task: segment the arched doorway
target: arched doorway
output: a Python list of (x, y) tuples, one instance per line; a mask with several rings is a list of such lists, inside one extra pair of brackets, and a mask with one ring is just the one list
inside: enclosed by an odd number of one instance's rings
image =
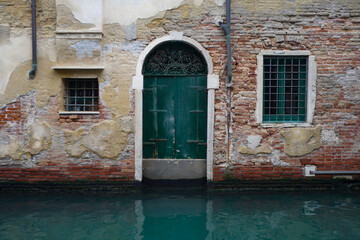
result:
[(145, 59), (142, 72), (144, 77), (143, 98), (143, 171), (144, 177), (152, 179), (197, 179), (206, 177), (207, 102), (207, 76), (208, 72), (205, 59), (193, 46), (181, 41), (167, 41), (159, 45), (150, 52)]
[[(213, 74), (213, 67), (212, 60), (208, 52), (197, 42), (190, 38), (183, 36), (181, 32), (171, 32), (170, 35), (165, 36), (155, 40), (148, 45), (140, 54), (138, 60), (136, 70), (136, 74), (133, 78), (133, 86), (135, 97), (135, 181), (143, 181), (143, 175), (147, 175), (146, 171), (152, 169), (155, 173), (163, 172), (166, 179), (187, 179), (196, 177), (201, 171), (201, 177), (205, 175), (208, 181), (211, 181), (213, 176), (213, 138), (214, 116), (214, 105), (215, 91), (219, 86), (219, 76)], [(202, 139), (194, 139), (198, 142), (192, 142), (189, 138), (190, 143), (199, 143), (200, 149), (196, 152), (204, 154), (206, 150), (206, 160), (193, 155), (185, 158), (180, 157), (168, 157), (169, 151), (163, 155), (163, 159), (160, 154), (148, 149), (144, 151), (150, 151), (149, 155), (155, 158), (143, 158), (144, 149), (143, 136), (145, 125), (148, 117), (143, 117), (143, 114), (148, 114), (150, 110), (144, 112), (143, 109), (148, 101), (143, 102), (143, 97), (146, 97), (147, 87), (145, 80), (152, 78), (159, 77), (150, 81), (153, 87), (159, 85), (158, 78), (169, 77), (170, 81), (175, 81), (174, 79), (180, 76), (166, 75), (156, 76), (156, 74), (151, 74), (145, 69), (145, 63), (155, 51), (165, 47), (171, 43), (175, 43), (186, 47), (184, 49), (190, 49), (195, 53), (200, 55), (201, 62), (207, 71), (202, 72), (201, 76), (197, 75), (197, 77), (206, 78), (205, 84), (207, 91), (207, 97), (206, 122), (202, 126), (206, 126), (206, 143), (202, 143)], [(175, 176), (169, 169), (176, 172), (176, 169), (182, 169), (179, 176)], [(165, 138), (155, 138), (156, 142), (164, 141)], [(171, 88), (177, 89), (177, 83), (171, 84)], [(196, 77), (184, 74), (179, 77)], [(198, 87), (198, 82), (193, 82), (187, 86), (190, 87), (194, 83)], [(156, 108), (154, 112), (160, 112), (161, 108)], [(204, 84), (204, 80), (195, 80), (200, 82)], [(181, 50), (181, 46), (177, 46), (176, 49)], [(154, 97), (152, 95), (151, 101), (153, 104)], [(189, 165), (184, 168), (183, 163)], [(192, 171), (187, 171), (183, 169), (189, 169)], [(160, 89), (161, 85), (155, 88)], [(158, 64), (160, 67), (165, 65)], [(167, 91), (162, 93), (169, 94)], [(161, 79), (160, 83), (165, 80)], [(156, 124), (154, 120), (152, 124)]]

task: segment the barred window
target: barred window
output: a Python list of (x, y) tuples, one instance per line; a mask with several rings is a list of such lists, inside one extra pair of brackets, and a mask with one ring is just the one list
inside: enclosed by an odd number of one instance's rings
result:
[(65, 111), (98, 111), (99, 109), (98, 79), (94, 78), (88, 79), (66, 78), (68, 79), (64, 79), (65, 87)]
[(307, 90), (308, 68), (308, 56), (264, 56), (263, 61), (263, 122), (306, 122), (306, 100)]

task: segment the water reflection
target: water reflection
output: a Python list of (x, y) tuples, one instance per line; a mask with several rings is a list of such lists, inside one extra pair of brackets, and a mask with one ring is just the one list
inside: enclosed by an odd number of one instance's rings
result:
[(264, 192), (248, 193), (226, 193), (208, 194), (204, 192), (186, 192), (168, 193), (146, 193), (135, 195), (35, 195), (2, 195), (0, 199), (0, 239), (175, 239), (348, 239), (360, 239), (360, 195), (348, 193), (309, 193)]

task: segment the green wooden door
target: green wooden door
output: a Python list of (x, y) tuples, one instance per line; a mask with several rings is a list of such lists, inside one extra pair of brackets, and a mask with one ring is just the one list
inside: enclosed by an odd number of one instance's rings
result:
[(143, 109), (143, 158), (166, 159), (206, 159), (207, 119), (207, 81), (206, 76), (149, 76), (144, 78)]

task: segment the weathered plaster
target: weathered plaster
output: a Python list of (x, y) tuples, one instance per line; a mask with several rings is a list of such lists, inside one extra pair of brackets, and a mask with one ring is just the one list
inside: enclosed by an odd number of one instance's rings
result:
[(50, 126), (45, 122), (36, 122), (30, 125), (29, 125), (27, 133), (29, 137), (24, 145), (21, 141), (8, 134), (1, 134), (0, 139), (0, 158), (8, 157), (14, 160), (20, 160), (22, 155), (26, 154), (33, 155), (39, 154), (41, 151), (46, 150), (50, 148), (52, 144), (52, 132)]
[(1, 134), (0, 137), (0, 158), (10, 157), (11, 158), (14, 160), (20, 160), (24, 152), (23, 148), (19, 141), (17, 140), (13, 137), (5, 134)]
[(104, 23), (109, 24), (114, 23), (118, 23), (123, 26), (129, 25), (136, 22), (137, 19), (149, 18), (159, 13), (159, 12), (179, 7), (184, 0), (171, 0), (173, 1), (165, 0), (103, 0), (104, 4), (104, 13), (106, 13), (104, 16)]
[(334, 130), (327, 130), (323, 129), (321, 132), (321, 141), (324, 143), (326, 143), (331, 146), (332, 145), (336, 145), (340, 142), (339, 138), (335, 132)]
[(126, 144), (127, 135), (129, 134), (129, 130), (133, 128), (127, 125), (132, 124), (127, 118), (125, 121), (106, 120), (92, 126), (88, 132), (84, 128), (80, 128), (75, 131), (64, 130), (64, 135), (66, 140), (66, 144), (65, 149), (68, 154), (74, 157), (80, 157), (87, 151), (95, 153), (101, 157), (108, 158), (116, 158), (122, 151)]
[(103, 71), (104, 81), (99, 81), (100, 85), (99, 88), (101, 94), (100, 98), (103, 104), (104, 105), (111, 110), (111, 112), (114, 118), (122, 116), (128, 115), (130, 102), (130, 94), (129, 90), (131, 87), (131, 82), (132, 76), (135, 71), (136, 61), (136, 53), (131, 51), (124, 51), (121, 44), (115, 44), (107, 47), (111, 48), (111, 52), (110, 50), (103, 54), (104, 64), (106, 65), (106, 69)]
[(281, 160), (280, 157), (280, 152), (279, 150), (275, 150), (271, 156), (270, 157), (270, 162), (275, 166), (289, 166), (290, 164)]
[(226, 0), (213, 0), (216, 4), (216, 5), (220, 7), (223, 6)]
[(93, 31), (97, 30), (101, 30), (102, 26), (102, 0), (75, 0), (77, 1), (69, 0), (56, 0), (57, 16), (57, 30), (89, 30)]
[(41, 122), (33, 125), (28, 129), (28, 133), (30, 137), (27, 143), (28, 147), (28, 152), (32, 155), (38, 154), (39, 153), (43, 150), (49, 149), (52, 143), (52, 133), (49, 125), (45, 122)]
[(1, 54), (0, 63), (0, 94), (5, 94), (5, 91), (8, 84), (11, 73), (15, 70), (16, 67), (27, 60), (31, 59), (31, 38), (25, 31), (21, 36), (15, 37), (11, 37), (8, 41), (0, 42), (0, 50)]
[(125, 39), (129, 41), (137, 39), (137, 31), (136, 24), (134, 23), (131, 24), (126, 26), (124, 26), (124, 29)]
[(262, 139), (262, 136), (260, 135), (251, 135), (247, 137), (247, 147), (251, 149), (254, 149), (259, 146)]
[(240, 146), (239, 151), (239, 153), (248, 155), (265, 154), (270, 154), (272, 151), (271, 147), (267, 144), (260, 145), (262, 138), (262, 136), (258, 135), (251, 135), (247, 137), (247, 146)]
[(205, 1), (203, 0), (193, 0), (194, 5), (198, 7), (199, 6)]
[(338, 74), (334, 76), (335, 80), (335, 82), (341, 86), (342, 86), (345, 91), (344, 97), (346, 100), (353, 101), (360, 103), (360, 67), (352, 68), (350, 68), (350, 67), (346, 69), (346, 74)]
[(312, 152), (312, 151), (321, 147), (321, 126), (318, 126), (314, 128), (294, 128), (281, 130), (280, 133), (285, 139), (285, 153), (290, 156), (302, 156)]
[(1, 44), (9, 42), (10, 38), (10, 26), (5, 24), (0, 24), (0, 44)]
[(241, 146), (239, 149), (239, 152), (242, 154), (250, 155), (263, 154), (270, 154), (272, 151), (271, 147), (267, 144), (266, 144), (259, 146), (253, 149), (245, 146)]
[(77, 58), (79, 59), (83, 59), (84, 57), (88, 57), (92, 58), (93, 56), (93, 52), (96, 51), (101, 51), (101, 45), (99, 41), (89, 40), (81, 40), (83, 41), (79, 41), (69, 47), (72, 49), (74, 49), (76, 50)]

